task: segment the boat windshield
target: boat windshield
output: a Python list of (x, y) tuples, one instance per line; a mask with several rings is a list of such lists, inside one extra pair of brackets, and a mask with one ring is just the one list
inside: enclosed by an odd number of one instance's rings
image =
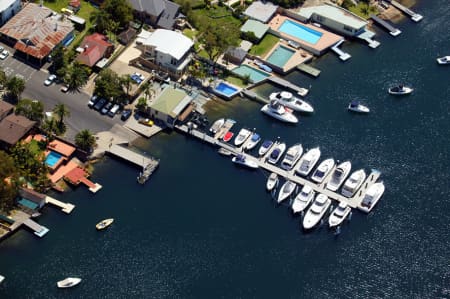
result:
[(255, 141), (259, 140), (260, 136), (259, 135), (255, 133), (255, 135), (254, 133), (251, 139), (251, 141)]
[(266, 148), (270, 147), (272, 145), (272, 141), (268, 141), (268, 140), (264, 142), (262, 146)]
[(342, 177), (343, 173), (344, 173), (342, 169), (338, 168), (337, 168), (335, 172), (335, 177), (338, 178)]
[(271, 154), (270, 157), (274, 159), (278, 157), (280, 153), (280, 150), (279, 149), (275, 149)]
[(324, 176), (325, 172), (321, 170), (317, 170), (315, 176), (320, 178)]
[(292, 191), (294, 187), (294, 184), (290, 182), (286, 184), (283, 189), (283, 192), (288, 193)]
[(353, 108), (358, 107), (359, 103), (358, 101), (352, 101), (350, 105), (352, 106), (350, 107), (355, 107)]

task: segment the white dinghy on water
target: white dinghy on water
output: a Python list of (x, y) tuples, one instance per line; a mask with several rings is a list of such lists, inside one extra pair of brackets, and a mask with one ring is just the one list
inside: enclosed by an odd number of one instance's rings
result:
[(279, 182), (279, 178), (277, 174), (275, 173), (271, 173), (268, 178), (266, 185), (266, 188), (268, 192), (272, 191), (277, 186)]
[(450, 65), (450, 56), (445, 56), (437, 58), (437, 63), (441, 65)]
[(366, 106), (362, 104), (361, 103), (360, 101), (356, 100), (352, 101), (351, 101), (348, 106), (348, 110), (354, 112), (359, 113), (366, 114), (370, 112), (370, 109)]
[(413, 89), (413, 88), (405, 86), (401, 84), (400, 85), (392, 87), (388, 89), (389, 94), (394, 95), (406, 95), (412, 93)]
[(58, 289), (59, 288), (70, 288), (75, 286), (79, 284), (80, 283), (82, 279), (80, 278), (69, 277), (65, 279), (57, 282)]
[(289, 180), (287, 180), (283, 185), (281, 188), (279, 193), (278, 196), (277, 202), (280, 203), (290, 196), (294, 191), (295, 190), (297, 185), (293, 182)]

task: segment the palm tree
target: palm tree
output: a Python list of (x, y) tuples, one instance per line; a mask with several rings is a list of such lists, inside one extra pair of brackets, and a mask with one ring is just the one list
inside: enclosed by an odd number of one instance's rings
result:
[(151, 97), (155, 94), (155, 90), (152, 88), (151, 89), (151, 85), (149, 81), (147, 81), (143, 87), (143, 89), (146, 102), (150, 96)]
[(58, 118), (58, 127), (61, 128), (63, 124), (65, 116), (66, 117), (70, 117), (70, 112), (65, 105), (60, 103), (60, 104), (55, 105), (53, 112)]
[(6, 85), (8, 91), (11, 96), (16, 100), (20, 97), (21, 93), (24, 91), (25, 87), (25, 82), (23, 79), (16, 76), (12, 76), (14, 77), (11, 77), (7, 80)]
[(91, 149), (95, 146), (96, 142), (96, 140), (94, 136), (89, 130), (85, 129), (76, 134), (75, 139), (75, 144), (82, 150), (90, 152)]
[(68, 68), (66, 76), (65, 75), (64, 80), (68, 87), (69, 91), (76, 92), (74, 91), (79, 92), (79, 89), (83, 87), (87, 82), (89, 78), (89, 73), (88, 69), (84, 66), (76, 62), (73, 65)]
[(136, 83), (134, 82), (136, 81), (132, 80), (130, 76), (125, 74), (120, 79), (121, 83), (123, 87), (126, 91), (127, 97), (129, 101), (130, 97), (130, 94), (129, 94), (132, 87), (132, 84)]

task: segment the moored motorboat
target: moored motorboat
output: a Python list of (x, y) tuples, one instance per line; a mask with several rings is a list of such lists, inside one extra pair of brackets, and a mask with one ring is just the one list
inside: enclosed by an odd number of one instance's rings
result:
[(265, 140), (260, 147), (258, 151), (259, 156), (263, 156), (271, 149), (274, 144), (274, 142), (270, 140)]
[(229, 131), (227, 132), (226, 132), (222, 139), (225, 142), (229, 142), (232, 138), (234, 134), (233, 132)]
[(338, 226), (342, 223), (349, 214), (351, 212), (351, 208), (344, 202), (340, 202), (338, 206), (334, 209), (329, 218), (329, 226), (330, 228)]
[(264, 105), (261, 109), (262, 112), (274, 118), (284, 122), (291, 123), (296, 123), (298, 122), (298, 118), (292, 113), (292, 110), (286, 107), (281, 104), (276, 100), (271, 100), (269, 104)]
[(311, 180), (315, 181), (317, 183), (322, 183), (323, 181), (332, 170), (335, 164), (335, 162), (333, 158), (329, 158), (321, 162), (314, 172), (313, 173), (311, 177)]
[(239, 146), (243, 144), (251, 134), (252, 132), (249, 130), (245, 128), (242, 128), (239, 132), (237, 136), (234, 141), (235, 146)]
[(225, 121), (225, 119), (223, 118), (219, 118), (221, 119), (216, 120), (210, 128), (209, 131), (214, 134), (216, 134), (219, 129), (224, 125)]
[(273, 148), (268, 158), (268, 162), (272, 164), (276, 164), (279, 160), (284, 152), (286, 148), (286, 144), (282, 142), (281, 143), (277, 143)]
[(353, 101), (351, 101), (348, 106), (348, 110), (351, 111), (359, 113), (369, 113), (370, 111), (370, 109), (366, 106), (360, 103), (362, 102), (355, 100)]
[(114, 222), (114, 219), (112, 218), (107, 219), (103, 220), (96, 224), (96, 228), (97, 230), (101, 230), (105, 229), (109, 226)]
[(289, 180), (287, 180), (280, 189), (278, 196), (277, 202), (280, 203), (290, 196), (294, 191), (297, 185), (293, 182)]
[(267, 180), (266, 187), (267, 191), (271, 191), (278, 185), (279, 179), (277, 174), (275, 173), (271, 173), (268, 178)]
[(307, 230), (313, 228), (322, 218), (328, 209), (331, 203), (331, 200), (326, 195), (322, 194), (318, 194), (315, 199), (313, 203), (306, 213), (303, 219), (303, 228)]
[(283, 105), (295, 111), (297, 111), (307, 113), (313, 113), (314, 111), (313, 107), (307, 102), (299, 98), (295, 97), (294, 97), (292, 93), (285, 91), (281, 91), (283, 92), (277, 92), (273, 93), (269, 96), (270, 100), (276, 100)]
[(292, 210), (294, 214), (304, 211), (314, 197), (315, 192), (313, 190), (309, 185), (304, 185), (300, 192), (298, 193), (293, 202), (292, 206)]
[(251, 150), (252, 149), (259, 143), (261, 139), (260, 135), (255, 132), (253, 132), (250, 137), (250, 138), (245, 145), (245, 149), (247, 150)]
[(450, 56), (445, 56), (437, 58), (437, 62), (438, 64), (443, 65), (450, 64)]
[(257, 162), (252, 160), (248, 158), (245, 155), (239, 154), (238, 155), (232, 158), (232, 162), (241, 165), (254, 169), (258, 168), (259, 166)]
[(5, 277), (1, 275), (0, 276), (0, 284), (4, 281)]
[(413, 90), (413, 88), (405, 86), (404, 86), (400, 84), (400, 85), (392, 87), (388, 89), (389, 94), (394, 95), (405, 95), (410, 94)]
[(79, 278), (69, 277), (65, 279), (57, 282), (58, 289), (59, 288), (69, 288), (75, 286), (80, 283), (82, 279)]
[(320, 158), (321, 152), (318, 146), (315, 148), (311, 149), (305, 153), (297, 164), (297, 166), (295, 170), (296, 174), (304, 176), (307, 176), (311, 171)]
[(299, 143), (298, 143), (294, 145), (290, 147), (289, 147), (281, 163), (281, 167), (286, 170), (291, 170), (294, 166), (299, 160), (303, 152), (303, 148), (301, 144)]
[(351, 169), (351, 163), (350, 161), (346, 161), (341, 163), (340, 163), (331, 174), (331, 178), (327, 183), (327, 184), (326, 188), (332, 191), (336, 191), (342, 184), (346, 178), (349, 174)]
[(221, 148), (218, 149), (218, 153), (225, 156), (229, 156), (233, 153), (227, 149), (221, 147)]
[(345, 182), (341, 192), (344, 196), (348, 197), (352, 197), (358, 190), (363, 183), (366, 177), (366, 173), (365, 173), (364, 169), (359, 169), (351, 174), (350, 176)]
[(383, 182), (377, 182), (379, 183), (375, 183), (368, 188), (362, 201), (360, 205), (360, 209), (368, 213), (372, 210), (379, 200), (383, 194), (385, 190), (385, 187)]

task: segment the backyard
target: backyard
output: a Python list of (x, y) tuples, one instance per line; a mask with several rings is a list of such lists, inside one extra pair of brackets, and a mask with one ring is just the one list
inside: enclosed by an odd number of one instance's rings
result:
[(271, 34), (266, 34), (259, 44), (253, 46), (250, 51), (250, 54), (257, 56), (264, 56), (279, 40), (279, 38)]
[(372, 14), (377, 14), (378, 12), (377, 8), (374, 6), (370, 6), (367, 4), (363, 2), (359, 2), (358, 5), (349, 7), (349, 10), (355, 14), (365, 19), (368, 19), (371, 13)]

